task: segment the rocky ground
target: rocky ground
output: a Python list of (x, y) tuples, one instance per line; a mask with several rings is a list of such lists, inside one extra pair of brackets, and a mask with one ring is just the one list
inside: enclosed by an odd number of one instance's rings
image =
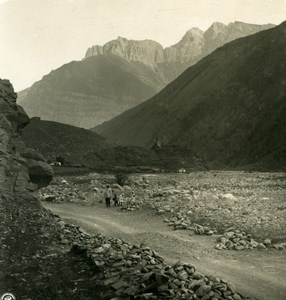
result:
[[(195, 265), (184, 262), (177, 262), (170, 265), (156, 252), (144, 243), (136, 243), (137, 239), (126, 242), (124, 238), (104, 236), (98, 233), (91, 234), (76, 224), (74, 225), (47, 211), (32, 210), (28, 207), (20, 209), (5, 204), (5, 214), (3, 214), (1, 228), (9, 228), (1, 235), (7, 259), (1, 261), (1, 280), (4, 284), (1, 290), (13, 292), (17, 295), (21, 295), (21, 299), (186, 299), (244, 299), (245, 297), (230, 284), (216, 276), (206, 276), (196, 271)], [(283, 227), (283, 219), (285, 215), (283, 194), (285, 186), (285, 177), (281, 174), (207, 173), (199, 173), (191, 175), (180, 174), (148, 175), (133, 175), (123, 188), (117, 184), (113, 176), (109, 175), (90, 174), (82, 176), (56, 177), (50, 186), (39, 190), (43, 203), (53, 202), (68, 205), (74, 204), (84, 208), (97, 207), (105, 207), (102, 201), (104, 187), (108, 183), (120, 194), (124, 195), (124, 206), (110, 209), (122, 213), (134, 214), (135, 219), (149, 211), (153, 211), (164, 228), (171, 228), (176, 232), (181, 230), (189, 235), (206, 226), (215, 233), (234, 232), (230, 239), (238, 234), (237, 230), (245, 230), (245, 234), (250, 234), (260, 243), (267, 238), (271, 239), (271, 244), (264, 247), (270, 250), (269, 246), (280, 244), (282, 251), (285, 234)], [(182, 223), (189, 222), (190, 228), (182, 228), (174, 224), (173, 217)], [(247, 220), (242, 212), (247, 209), (253, 221)], [(272, 217), (264, 223), (256, 222), (266, 216)], [(266, 201), (258, 202), (262, 195), (266, 198), (271, 199), (272, 203)], [(167, 236), (161, 242), (166, 247)], [(209, 243), (209, 247), (215, 248), (216, 243)], [(254, 201), (247, 201), (249, 196)], [(227, 209), (230, 214), (224, 214)], [(230, 226), (234, 228), (229, 232)]]
[[(170, 226), (177, 230), (189, 230), (190, 234), (211, 235), (215, 233), (223, 235), (218, 242), (228, 245), (224, 249), (239, 246), (238, 250), (246, 248), (257, 248), (274, 247), (283, 250), (286, 235), (285, 228), (286, 206), (285, 197), (286, 177), (284, 173), (256, 173), (234, 172), (196, 172), (198, 173), (186, 174), (135, 175), (129, 177), (129, 181), (122, 187), (117, 184), (113, 176), (93, 174), (76, 177), (58, 178), (48, 187), (41, 190), (41, 196), (43, 200), (58, 202), (72, 202), (90, 205), (92, 200), (98, 202), (103, 199), (103, 191), (106, 183), (110, 183), (118, 195), (122, 195), (124, 202), (122, 209), (127, 210), (143, 209), (146, 207), (150, 207), (163, 217), (166, 226)], [(230, 241), (234, 245), (229, 245)]]
[[(192, 291), (186, 292), (196, 280), (189, 270), (193, 268), (186, 261), (194, 262), (207, 274), (212, 273), (229, 279), (240, 287), (239, 291), (243, 291), (259, 299), (283, 299), (283, 285), (286, 292), (285, 283), (279, 266), (285, 262), (285, 208), (285, 174), (273, 173), (214, 172), (200, 172), (191, 174), (132, 175), (123, 187), (117, 184), (114, 176), (108, 175), (91, 174), (82, 176), (57, 177), (49, 187), (42, 189), (40, 193), (45, 205), (67, 218), (76, 220), (92, 232), (103, 232), (118, 239), (99, 237), (85, 245), (83, 251), (90, 254), (94, 259), (95, 265), (103, 268), (110, 267), (113, 275), (101, 274), (99, 285), (105, 282), (118, 294), (123, 293), (124, 297), (133, 297), (138, 294), (153, 298), (155, 294), (163, 299), (184, 299), (183, 296), (206, 299), (220, 299), (219, 296), (228, 299), (242, 297), (241, 295), (218, 295), (206, 281), (200, 281), (211, 293), (201, 295), (197, 285)], [(152, 252), (152, 248), (165, 257), (169, 263), (181, 258), (184, 262), (171, 267), (177, 275), (168, 279), (168, 286), (155, 276), (151, 281), (148, 276), (143, 278), (141, 273), (157, 270), (169, 277), (168, 268), (157, 254)], [(103, 190), (107, 183), (124, 198), (123, 207), (104, 209)], [(124, 272), (106, 258), (107, 251), (115, 252), (116, 259), (119, 251), (126, 262), (124, 266), (131, 270), (134, 289), (128, 289), (131, 284), (129, 276), (125, 277)], [(183, 285), (176, 281), (177, 287), (172, 284), (182, 270), (189, 275), (187, 282), (183, 280)], [(151, 293), (137, 284), (143, 280), (146, 286), (151, 286)], [(122, 279), (120, 284), (111, 287), (118, 276)], [(214, 252), (219, 250), (237, 250), (228, 254), (224, 251)], [(265, 286), (260, 294), (256, 286)], [(66, 237), (62, 236), (62, 244), (67, 243)], [(66, 230), (70, 231), (69, 225), (64, 225)], [(149, 257), (146, 262), (145, 249)], [(146, 247), (145, 241), (151, 248)]]

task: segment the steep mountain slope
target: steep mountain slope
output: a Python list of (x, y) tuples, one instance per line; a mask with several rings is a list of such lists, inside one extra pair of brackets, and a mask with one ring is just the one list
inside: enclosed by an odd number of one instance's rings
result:
[(187, 32), (179, 43), (165, 49), (157, 42), (149, 40), (138, 41), (128, 40), (121, 37), (102, 46), (94, 46), (87, 50), (86, 58), (82, 61), (72, 62), (61, 67), (47, 75), (41, 80), (25, 91), (19, 93), (19, 101), (30, 116), (38, 116), (45, 119), (87, 128), (93, 127), (148, 99), (159, 91), (185, 70), (214, 49), (233, 39), (250, 34), (268, 28), (274, 25), (255, 25), (236, 22), (228, 25), (215, 23), (205, 32), (193, 27)]
[(120, 144), (150, 147), (159, 139), (166, 145), (174, 144), (178, 147), (189, 147), (194, 151), (203, 155), (207, 161), (212, 162), (213, 166), (237, 166), (253, 164), (268, 156), (276, 157), (275, 161), (282, 160), (282, 153), (285, 153), (286, 137), (286, 21), (279, 26), (232, 42), (220, 48), (187, 70), (173, 82), (152, 98), (145, 102), (96, 128), (97, 132)]
[(125, 60), (118, 56), (112, 55), (96, 56), (77, 62), (72, 62), (63, 66), (44, 77), (41, 81), (37, 82), (29, 89), (25, 98), (21, 100), (21, 104), (30, 116), (39, 116), (46, 120), (58, 121), (82, 127), (89, 127), (94, 124), (98, 124), (107, 119), (110, 119), (127, 109), (147, 99), (156, 93), (164, 84), (153, 71), (140, 62), (130, 62)]

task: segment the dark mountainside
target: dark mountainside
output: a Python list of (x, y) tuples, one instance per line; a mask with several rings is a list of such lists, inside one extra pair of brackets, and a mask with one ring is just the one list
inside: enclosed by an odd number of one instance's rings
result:
[(107, 147), (109, 146), (103, 137), (95, 133), (85, 129), (72, 126), (51, 121), (43, 121), (38, 118), (32, 118), (29, 124), (25, 128), (23, 132), (23, 139), (26, 145), (34, 149), (39, 152), (51, 162), (54, 162), (58, 156), (63, 157), (67, 163), (78, 164), (82, 164), (81, 158), (87, 153), (99, 148)]
[(153, 146), (158, 137), (164, 145), (175, 145), (179, 148), (189, 148), (203, 156), (210, 163), (211, 167), (240, 167), (249, 165), (257, 169), (285, 169), (286, 165), (286, 65), (285, 61), (286, 49), (286, 21), (279, 26), (244, 38), (233, 41), (218, 49), (189, 69), (151, 99), (99, 126), (94, 130), (118, 144), (143, 146), (149, 148)]
[[(122, 170), (127, 171), (154, 171), (159, 169), (172, 170), (176, 170), (181, 167), (204, 170), (206, 166), (197, 154), (190, 152), (186, 157), (182, 152), (172, 148), (164, 149), (155, 149), (149, 150), (141, 147), (127, 146), (120, 146), (109, 143), (101, 136), (89, 130), (51, 121), (44, 121), (37, 118), (32, 118), (30, 122), (23, 130), (23, 139), (26, 145), (34, 149), (43, 155), (50, 162), (54, 162), (58, 159), (64, 161), (65, 166), (74, 167), (85, 167), (97, 170), (101, 170), (118, 171)], [(62, 170), (57, 169), (58, 172)]]
[(19, 102), (25, 109), (30, 117), (38, 116), (45, 120), (50, 120), (86, 128), (90, 128), (110, 119), (148, 99), (158, 92), (187, 68), (195, 63), (218, 47), (230, 41), (274, 26), (272, 25), (256, 25), (237, 22), (226, 25), (219, 23), (215, 23), (205, 32), (195, 28), (190, 29), (178, 43), (164, 49), (159, 43), (149, 40), (137, 41), (129, 40), (120, 37), (116, 40), (109, 42), (103, 46), (94, 46), (88, 49), (85, 60), (68, 63), (45, 76), (30, 88), (19, 93)]

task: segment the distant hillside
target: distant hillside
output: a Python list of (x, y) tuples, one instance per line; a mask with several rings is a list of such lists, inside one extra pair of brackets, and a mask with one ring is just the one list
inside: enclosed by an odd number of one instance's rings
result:
[(22, 101), (23, 100), (27, 97), (29, 90), (29, 88), (27, 88), (17, 93), (17, 102), (20, 106)]
[(187, 70), (173, 82), (152, 98), (145, 102), (96, 128), (96, 132), (121, 145), (135, 145), (150, 148), (159, 139), (163, 145), (173, 144), (178, 147), (189, 148), (203, 156), (214, 167), (236, 167), (257, 164), (262, 161), (265, 166), (271, 161), (270, 167), (286, 165), (282, 157), (285, 152), (286, 140), (286, 65), (285, 61), (286, 45), (286, 21), (279, 26), (247, 37), (233, 41), (218, 49), (192, 67)]
[(33, 118), (23, 131), (23, 139), (26, 145), (38, 151), (51, 162), (55, 161), (57, 157), (64, 158), (67, 165), (78, 165), (98, 170), (115, 170), (126, 169), (130, 170), (151, 169), (158, 168), (168, 170), (176, 170), (181, 167), (185, 167), (195, 169), (205, 169), (205, 164), (196, 154), (192, 153), (185, 157), (180, 154), (182, 153), (170, 148), (162, 149), (154, 149), (150, 150), (134, 146), (120, 146), (109, 144), (99, 135), (91, 131), (73, 126), (50, 121), (43, 121), (38, 118)]
[(36, 150), (42, 154), (50, 161), (55, 161), (57, 156), (62, 156), (69, 161), (80, 164), (82, 163), (81, 159), (86, 153), (98, 148), (109, 147), (104, 138), (95, 133), (88, 130), (72, 126), (51, 121), (43, 121), (38, 118), (32, 118), (30, 122), (23, 131), (23, 139), (26, 145)]
[(28, 89), (19, 93), (19, 101), (24, 108), (31, 117), (37, 116), (45, 120), (50, 120), (86, 128), (90, 128), (110, 119), (148, 99), (158, 92), (187, 68), (195, 63), (218, 47), (234, 39), (272, 27), (274, 25), (256, 25), (237, 22), (226, 25), (219, 23), (214, 23), (205, 33), (197, 28), (190, 29), (177, 44), (164, 49), (159, 43), (149, 40), (138, 41), (130, 40), (121, 37), (102, 46), (94, 46), (88, 49), (85, 60), (69, 63), (53, 71), (34, 84)]

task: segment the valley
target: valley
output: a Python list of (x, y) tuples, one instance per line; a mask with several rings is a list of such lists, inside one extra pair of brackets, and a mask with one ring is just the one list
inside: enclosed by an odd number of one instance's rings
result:
[(24, 0), (0, 0), (1, 67), (0, 83), (0, 300), (175, 300), (285, 300), (286, 290), (286, 41), (285, 1), (214, 1), (176, 0), (138, 1), (124, 0), (92, 1), (56, 0), (46, 1)]
[[(133, 175), (123, 188), (117, 185), (113, 175), (92, 174), (81, 176), (60, 177), (40, 194), (54, 195), (52, 202), (43, 202), (44, 206), (62, 217), (82, 227), (89, 233), (101, 233), (108, 236), (116, 237), (133, 244), (139, 244), (143, 243), (155, 250), (170, 263), (174, 263), (179, 260), (185, 263), (194, 264), (201, 273), (214, 275), (226, 279), (235, 286), (238, 291), (254, 299), (283, 299), (286, 291), (284, 265), (286, 261), (285, 226), (285, 173), (254, 173), (232, 172), (197, 172), (189, 174), (169, 174), (155, 175), (141, 174)], [(261, 242), (267, 238), (271, 239), (272, 246), (264, 249), (226, 250), (217, 250), (215, 247), (218, 237), (229, 227), (251, 233), (254, 239)], [(100, 201), (103, 196), (102, 192), (105, 182), (109, 182), (118, 193), (125, 195), (125, 201), (123, 209), (115, 207), (107, 208)], [(211, 235), (196, 235), (192, 229), (180, 229), (174, 230), (174, 226), (170, 226), (166, 220), (174, 217), (181, 219), (186, 223), (190, 220), (191, 227), (195, 224), (207, 226), (217, 233)], [(135, 192), (136, 198), (135, 203), (129, 204), (131, 191)], [(234, 198), (224, 199), (219, 195), (231, 193)], [(70, 196), (72, 186), (77, 188), (75, 194)], [(64, 178), (66, 183), (61, 183)], [(94, 193), (94, 187), (98, 192)]]

